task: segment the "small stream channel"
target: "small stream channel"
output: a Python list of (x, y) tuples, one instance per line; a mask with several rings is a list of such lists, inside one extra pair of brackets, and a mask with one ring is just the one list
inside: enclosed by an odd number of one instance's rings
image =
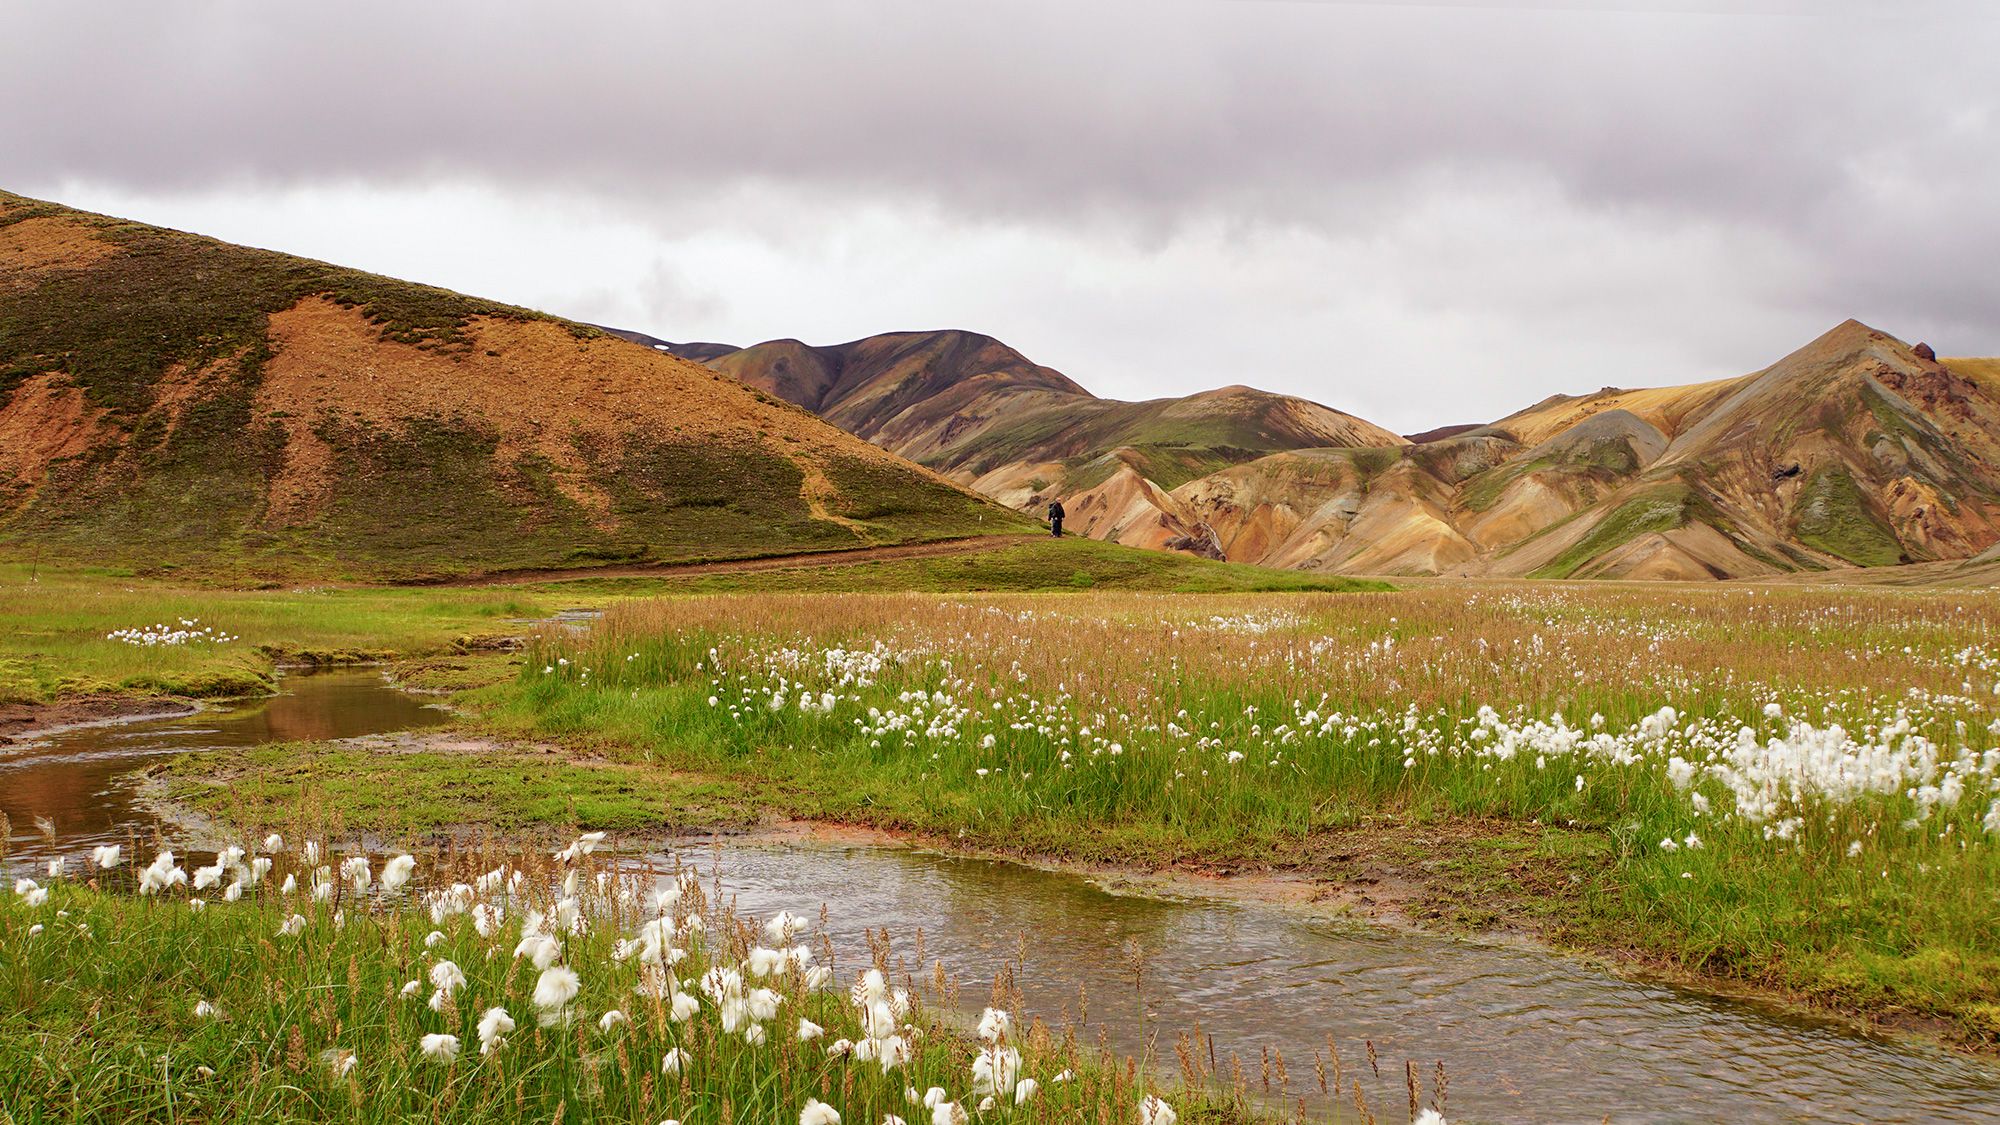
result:
[[(895, 847), (721, 840), (684, 847), (679, 858), (715, 873), (745, 913), (810, 912), (825, 903), (837, 952), (856, 959), (868, 930), (888, 930), (905, 956), (921, 926), (927, 953), (969, 984), (964, 1002), (975, 1007), (998, 969), (1016, 961), (1027, 1007), (1053, 1024), (1089, 1012), (1082, 1039), (1137, 1054), (1151, 1041), (1158, 1065), (1172, 1072), (1175, 1036), (1200, 1024), (1227, 1072), (1230, 1052), (1240, 1056), (1253, 1093), (1263, 1092), (1263, 1052), (1283, 1051), (1292, 1094), (1318, 1101), (1312, 1056), (1331, 1038), (1385, 1120), (1400, 1120), (1403, 1059), (1417, 1061), (1428, 1087), (1433, 1060), (1446, 1063), (1454, 1121), (1557, 1122), (2000, 1121), (2000, 1064), (1913, 1043), (1874, 1040), (1840, 1027), (1673, 988), (1633, 982), (1540, 950), (1330, 922), (1288, 907), (1219, 899), (1168, 900), (1109, 891), (1082, 876)], [(9, 868), (152, 830), (135, 799), (131, 772), (186, 750), (241, 747), (274, 740), (340, 738), (437, 724), (447, 716), (393, 689), (370, 669), (285, 677), (282, 695), (253, 705), (183, 717), (69, 729), (0, 752), (0, 808), (14, 823)], [(53, 820), (58, 834), (52, 847), (33, 827), (37, 815)], [(1366, 1068), (1366, 1040), (1381, 1054), (1380, 1079)], [(1134, 958), (1144, 965), (1135, 991)]]

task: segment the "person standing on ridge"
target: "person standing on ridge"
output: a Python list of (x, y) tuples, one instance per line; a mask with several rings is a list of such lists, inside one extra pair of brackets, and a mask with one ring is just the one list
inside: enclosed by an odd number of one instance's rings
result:
[(1054, 537), (1059, 538), (1063, 536), (1063, 523), (1065, 516), (1065, 512), (1060, 500), (1052, 500), (1048, 506), (1048, 517), (1052, 527), (1052, 533)]

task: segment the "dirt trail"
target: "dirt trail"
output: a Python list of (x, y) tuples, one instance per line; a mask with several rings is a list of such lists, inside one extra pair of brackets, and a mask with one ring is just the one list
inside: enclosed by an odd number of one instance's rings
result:
[(1040, 536), (1027, 534), (974, 537), (889, 546), (856, 548), (757, 558), (694, 563), (658, 563), (575, 568), (535, 568), (492, 572), (433, 581), (415, 581), (408, 585), (469, 586), (524, 584), (606, 578), (643, 577), (675, 577), (815, 567), (844, 566), (896, 560), (966, 554), (1009, 547), (1039, 540)]

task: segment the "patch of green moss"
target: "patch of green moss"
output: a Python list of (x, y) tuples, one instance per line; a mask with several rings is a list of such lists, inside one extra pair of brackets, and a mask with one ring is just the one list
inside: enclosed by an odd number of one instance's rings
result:
[(1903, 547), (1844, 466), (1834, 465), (1817, 468), (1808, 478), (1794, 507), (1795, 536), (1803, 544), (1859, 566), (1887, 566), (1910, 560)]
[(1644, 534), (1671, 530), (1713, 515), (1713, 508), (1699, 492), (1683, 482), (1675, 481), (1648, 488), (1627, 500), (1597, 522), (1585, 536), (1555, 559), (1532, 573), (1535, 578), (1567, 578), (1584, 565), (1611, 550)]

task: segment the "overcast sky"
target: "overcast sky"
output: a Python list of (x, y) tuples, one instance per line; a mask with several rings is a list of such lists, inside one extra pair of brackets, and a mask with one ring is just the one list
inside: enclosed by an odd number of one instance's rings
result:
[(1553, 392), (1719, 378), (1760, 367), (1850, 315), (1945, 354), (2000, 353), (2000, 24), (1986, 3), (1664, 0), (1427, 3), (917, 0), (521, 5), (505, 3), (24, 3), (10, 9), (0, 55), (0, 187), (397, 275), (675, 339), (835, 342), (888, 330), (958, 327), (991, 333), (1103, 395), (1139, 399), (1240, 382), (1300, 394), (1403, 430), (1496, 417)]

